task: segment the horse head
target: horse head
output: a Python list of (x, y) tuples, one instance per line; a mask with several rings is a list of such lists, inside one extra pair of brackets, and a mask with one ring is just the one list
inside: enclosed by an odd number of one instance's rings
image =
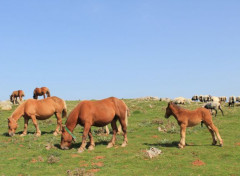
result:
[(13, 104), (14, 100), (13, 95), (10, 95), (10, 102), (12, 102)]
[(65, 150), (70, 148), (72, 143), (73, 140), (75, 143), (75, 140), (70, 131), (68, 131), (64, 128), (66, 128), (64, 125), (62, 129), (61, 142), (61, 149)]
[(8, 126), (9, 136), (14, 136), (17, 128), (18, 126), (16, 120), (11, 117), (9, 118), (8, 119)]
[(170, 107), (172, 105), (172, 101), (170, 102), (169, 102), (167, 107), (166, 110), (165, 114), (165, 118), (169, 118), (172, 114), (172, 111)]

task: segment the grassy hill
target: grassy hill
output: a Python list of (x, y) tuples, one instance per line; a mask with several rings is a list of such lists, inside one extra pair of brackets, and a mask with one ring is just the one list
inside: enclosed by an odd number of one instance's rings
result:
[[(78, 140), (70, 150), (63, 150), (59, 149), (61, 137), (56, 137), (52, 134), (56, 126), (56, 118), (53, 117), (45, 121), (38, 121), (42, 136), (37, 138), (34, 134), (35, 128), (29, 120), (28, 135), (24, 137), (19, 136), (23, 130), (23, 117), (18, 122), (19, 126), (17, 130), (17, 134), (12, 138), (7, 135), (8, 130), (7, 119), (16, 107), (15, 105), (12, 111), (0, 111), (0, 175), (10, 176), (45, 175), (95, 175), (188, 175), (240, 175), (240, 105), (233, 108), (228, 108), (225, 104), (223, 110), (226, 116), (222, 116), (220, 112), (217, 117), (213, 117), (213, 122), (218, 128), (224, 143), (224, 147), (214, 146), (211, 145), (212, 141), (211, 135), (205, 126), (202, 128), (200, 124), (192, 128), (187, 128), (186, 139), (187, 146), (183, 149), (178, 149), (177, 145), (180, 139), (179, 127), (173, 116), (168, 119), (164, 119), (165, 109), (168, 103), (150, 100), (124, 100), (130, 109), (130, 113), (128, 131), (128, 145), (125, 149), (120, 147), (123, 139), (122, 135), (118, 135), (116, 146), (110, 149), (106, 148), (108, 142), (112, 136), (103, 134), (99, 128), (93, 127), (93, 132), (96, 145), (95, 150), (91, 151), (87, 150), (78, 155), (77, 150), (80, 145), (83, 127), (77, 126), (73, 133), (77, 136)], [(146, 151), (151, 147), (155, 147), (162, 150), (162, 154), (150, 160), (146, 155)], [(67, 101), (68, 114), (80, 101)], [(194, 103), (190, 105), (184, 105), (185, 108), (194, 109), (203, 105), (199, 103)], [(158, 131), (158, 127), (165, 130), (165, 132)], [(63, 119), (64, 124), (66, 119)]]

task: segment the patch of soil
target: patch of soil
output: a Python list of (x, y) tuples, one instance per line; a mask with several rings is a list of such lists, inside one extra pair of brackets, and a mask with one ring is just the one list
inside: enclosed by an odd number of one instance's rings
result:
[(19, 145), (19, 147), (25, 147), (23, 145)]
[(158, 136), (157, 135), (153, 135), (152, 138), (158, 138)]
[(29, 162), (34, 163), (36, 163), (38, 161), (34, 158)]
[(198, 159), (196, 160), (193, 162), (192, 161), (192, 165), (197, 166), (201, 166), (206, 164), (202, 161)]
[(91, 169), (87, 171), (94, 173), (101, 171), (100, 170), (100, 169)]
[(17, 158), (15, 157), (11, 157), (13, 158), (8, 158), (8, 160), (13, 160)]
[(240, 146), (240, 142), (234, 144), (237, 146)]
[(80, 155), (78, 154), (71, 154), (71, 157), (74, 158), (80, 157)]
[(101, 167), (104, 165), (102, 162), (97, 162), (99, 163), (92, 163), (92, 166), (96, 166)]
[(104, 156), (96, 156), (95, 158), (96, 160), (103, 159), (106, 157)]

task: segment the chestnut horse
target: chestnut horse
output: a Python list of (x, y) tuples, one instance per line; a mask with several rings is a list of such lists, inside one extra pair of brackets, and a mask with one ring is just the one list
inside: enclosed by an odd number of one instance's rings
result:
[(169, 118), (172, 114), (178, 122), (179, 125), (181, 130), (180, 133), (181, 139), (179, 145), (178, 143), (179, 148), (181, 148), (185, 147), (185, 143), (186, 127), (191, 127), (196, 125), (200, 123), (201, 122), (205, 124), (210, 132), (212, 136), (213, 141), (212, 145), (216, 145), (217, 143), (217, 139), (215, 135), (215, 132), (220, 142), (220, 146), (223, 146), (223, 141), (218, 131), (217, 126), (216, 128), (212, 121), (212, 117), (210, 111), (202, 107), (192, 111), (182, 108), (178, 106), (171, 102), (169, 102), (167, 107), (166, 110), (165, 118)]
[(72, 133), (77, 124), (84, 126), (84, 129), (82, 139), (82, 143), (78, 151), (79, 153), (83, 152), (86, 146), (86, 139), (88, 134), (90, 139), (90, 143), (89, 150), (94, 150), (95, 145), (91, 131), (91, 126), (102, 127), (110, 123), (112, 127), (113, 131), (113, 136), (111, 140), (108, 144), (107, 148), (111, 148), (115, 145), (116, 135), (118, 129), (116, 123), (119, 119), (123, 132), (124, 140), (121, 147), (125, 147), (127, 144), (127, 118), (128, 108), (124, 102), (114, 97), (110, 97), (102, 100), (94, 101), (83, 101), (78, 104), (72, 111), (69, 116), (62, 130), (61, 145), (61, 149), (67, 149), (71, 146), (71, 142), (76, 138)]
[(45, 100), (45, 95), (46, 93), (47, 97), (50, 97), (50, 90), (46, 87), (42, 87), (40, 88), (35, 88), (33, 93), (33, 97), (34, 99), (38, 99), (38, 96), (42, 96), (42, 94)]
[(10, 100), (14, 105), (17, 101), (17, 97), (19, 97), (20, 101), (22, 101), (22, 97), (26, 96), (25, 95), (23, 91), (24, 90), (16, 90), (18, 91), (13, 91), (11, 95), (10, 96)]
[(36, 129), (36, 136), (41, 136), (41, 132), (38, 127), (37, 120), (45, 120), (49, 118), (50, 118), (54, 113), (57, 119), (57, 126), (55, 132), (53, 133), (56, 137), (56, 135), (61, 133), (62, 127), (62, 117), (66, 117), (67, 113), (67, 109), (65, 101), (57, 97), (53, 96), (54, 97), (50, 97), (41, 100), (29, 99), (23, 103), (19, 106), (17, 108), (8, 119), (9, 136), (13, 136), (14, 135), (17, 128), (17, 122), (19, 118), (23, 116), (24, 118), (24, 130), (21, 136), (25, 136), (27, 133), (27, 128), (29, 119), (32, 119), (34, 125)]

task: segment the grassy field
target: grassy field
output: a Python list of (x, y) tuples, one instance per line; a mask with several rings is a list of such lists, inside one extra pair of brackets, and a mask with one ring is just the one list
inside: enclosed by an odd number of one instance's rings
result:
[[(18, 122), (19, 126), (17, 130), (17, 134), (13, 137), (8, 137), (7, 132), (8, 128), (7, 123), (7, 119), (16, 107), (16, 106), (10, 111), (0, 111), (0, 176), (55, 175), (132, 175), (208, 175), (229, 175), (233, 176), (240, 175), (240, 105), (230, 109), (224, 105), (223, 110), (226, 116), (222, 116), (220, 112), (217, 117), (213, 117), (213, 121), (218, 128), (224, 142), (224, 147), (211, 146), (212, 141), (210, 133), (204, 125), (203, 129), (200, 124), (192, 128), (187, 128), (186, 140), (187, 146), (183, 149), (178, 149), (177, 144), (180, 138), (179, 131), (179, 127), (173, 116), (166, 120), (164, 117), (167, 102), (141, 100), (124, 100), (130, 109), (131, 114), (129, 118), (128, 135), (128, 145), (125, 149), (120, 146), (123, 139), (121, 134), (117, 136), (117, 144), (114, 148), (106, 149), (107, 143), (111, 138), (111, 134), (107, 136), (99, 132), (99, 128), (93, 128), (96, 145), (95, 150), (78, 154), (77, 150), (80, 145), (83, 127), (78, 126), (73, 132), (77, 136), (78, 140), (70, 150), (59, 150), (60, 136), (56, 137), (52, 134), (56, 126), (56, 119), (53, 117), (45, 121), (38, 121), (42, 134), (41, 138), (34, 135), (35, 129), (31, 121), (29, 122), (28, 135), (24, 137), (19, 136), (23, 130), (23, 117)], [(162, 150), (162, 154), (157, 157), (151, 159), (146, 156), (146, 151), (151, 147), (155, 147)], [(78, 101), (67, 101), (68, 113), (75, 107)], [(199, 103), (194, 103), (190, 105), (184, 105), (184, 108), (193, 109), (202, 105)], [(158, 126), (167, 131), (165, 132), (158, 132)], [(66, 119), (63, 119), (64, 124)]]

